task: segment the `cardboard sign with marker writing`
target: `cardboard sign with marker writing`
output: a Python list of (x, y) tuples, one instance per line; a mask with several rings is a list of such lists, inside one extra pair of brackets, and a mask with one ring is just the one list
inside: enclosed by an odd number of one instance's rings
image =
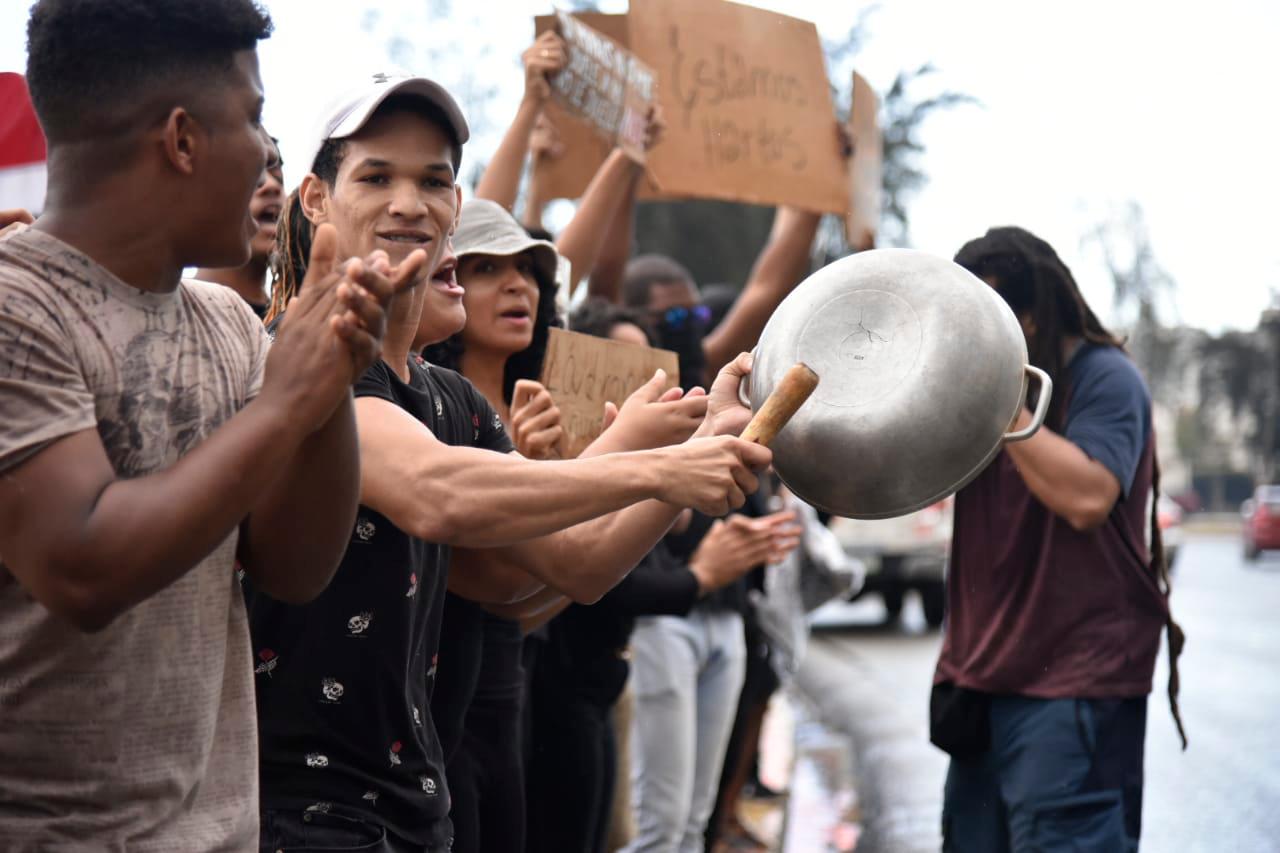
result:
[(723, 0), (633, 0), (628, 17), (629, 48), (653, 67), (659, 78), (658, 96), (668, 125), (665, 140), (649, 154), (649, 167), (663, 195), (722, 199), (769, 205), (787, 204), (810, 210), (844, 214), (849, 206), (846, 167), (839, 149), (835, 113), (818, 33), (813, 23)]
[[(613, 138), (607, 138), (573, 111), (553, 98), (543, 107), (544, 116), (555, 128), (557, 137), (564, 150), (564, 156), (549, 159), (537, 165), (541, 190), (550, 198), (579, 199), (614, 145)], [(583, 12), (570, 16), (624, 47), (628, 44), (627, 15)], [(558, 15), (535, 16), (535, 37), (548, 29), (559, 29)]]
[(854, 155), (849, 165), (849, 178), (851, 190), (851, 202), (846, 224), (846, 233), (850, 246), (857, 252), (875, 247), (881, 212), (883, 141), (878, 121), (879, 100), (867, 81), (855, 72), (852, 79), (852, 105), (849, 122), (849, 130), (854, 146)]
[(605, 401), (613, 402), (620, 407), (629, 395), (650, 379), (659, 367), (668, 373), (668, 388), (678, 385), (678, 360), (675, 353), (553, 328), (550, 333), (541, 379), (561, 413), (565, 439), (562, 455), (566, 458), (574, 458), (602, 432)]
[(568, 61), (565, 67), (552, 78), (552, 91), (557, 103), (591, 127), (611, 145), (617, 145), (637, 162), (644, 163), (644, 146), (645, 118), (653, 98), (655, 81), (653, 71), (619, 44), (581, 20), (563, 12), (557, 12), (555, 26), (568, 47)]

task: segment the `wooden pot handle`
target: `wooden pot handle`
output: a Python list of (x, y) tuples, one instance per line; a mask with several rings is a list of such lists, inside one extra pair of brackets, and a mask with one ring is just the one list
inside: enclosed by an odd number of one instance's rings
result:
[(741, 436), (745, 440), (768, 446), (815, 389), (820, 377), (804, 363), (797, 363), (792, 366), (753, 417)]

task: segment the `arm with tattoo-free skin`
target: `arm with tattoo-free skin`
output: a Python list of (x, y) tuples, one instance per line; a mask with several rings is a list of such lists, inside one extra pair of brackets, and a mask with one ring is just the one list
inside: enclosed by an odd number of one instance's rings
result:
[[(697, 431), (705, 419), (708, 399), (701, 387), (684, 394), (678, 387), (663, 392), (667, 376), (661, 370), (626, 400), (621, 412), (609, 403), (603, 412), (604, 432), (577, 457), (583, 459), (601, 455), (670, 446), (684, 442)], [(457, 595), (484, 604), (499, 616), (519, 619), (546, 608), (547, 604), (564, 597), (558, 589), (548, 586), (496, 549), (456, 549), (453, 564), (464, 568), (449, 573), (449, 589)], [(528, 401), (513, 410), (510, 428), (518, 452), (527, 458), (559, 458), (549, 444), (561, 434), (559, 411), (546, 389), (538, 383), (521, 380), (516, 385), (513, 403), (526, 396)]]
[(634, 241), (634, 218), (641, 173), (636, 172), (627, 187), (611, 220), (595, 266), (588, 281), (588, 296), (619, 304), (621, 300), (621, 286)]
[[(558, 251), (569, 260), (571, 272), (570, 293), (574, 292), (583, 278), (593, 274), (607, 245), (619, 239), (614, 223), (622, 214), (623, 209), (634, 204), (636, 188), (644, 170), (643, 166), (635, 162), (621, 148), (615, 148), (597, 171), (584, 193), (573, 218), (556, 242)], [(649, 151), (660, 142), (666, 127), (660, 109), (653, 105), (646, 117), (644, 150)], [(617, 227), (629, 229), (629, 216), (624, 216), (624, 222)], [(629, 247), (629, 237), (623, 240)], [(616, 253), (617, 249), (611, 246), (610, 251)]]
[[(384, 308), (394, 289), (384, 257), (352, 262), (334, 272), (332, 230), (316, 235), (321, 254), (287, 325), (268, 354), (261, 392), (253, 401), (169, 469), (134, 479), (118, 479), (95, 428), (61, 438), (0, 478), (0, 549), (7, 567), (33, 598), (80, 629), (93, 632), (182, 577), (256, 510), (276, 511), (272, 499), (297, 499), (286, 479), (291, 458), (308, 453), (307, 442), (330, 450), (338, 440), (352, 441), (342, 422), (354, 375), (377, 356), (385, 323)], [(266, 573), (259, 568), (265, 557), (275, 558), (287, 549), (278, 534), (250, 521), (246, 556), (255, 575), (271, 593), (295, 601), (319, 591), (329, 579), (344, 549), (327, 543), (308, 553), (311, 563), (288, 562)], [(352, 488), (349, 457), (336, 461), (333, 482), (346, 485), (347, 493), (332, 496), (340, 516), (359, 496)]]
[(740, 351), (753, 347), (769, 318), (781, 302), (799, 283), (808, 268), (809, 254), (821, 218), (820, 214), (789, 207), (779, 207), (776, 213), (769, 237), (754, 265), (747, 284), (723, 320), (703, 341), (708, 370), (716, 370)]
[[(391, 519), (398, 527), (422, 539), (470, 548), (502, 549), (485, 553), (486, 560), (503, 559), (581, 601), (595, 600), (634, 565), (670, 525), (681, 507), (694, 506), (714, 516), (740, 506), (757, 484), (753, 470), (766, 466), (772, 457), (767, 449), (728, 436), (712, 437), (712, 432), (737, 432), (746, 420), (736, 399), (738, 371), (716, 386), (733, 402), (717, 411), (714, 398), (701, 436), (674, 447), (566, 461), (535, 462), (476, 449), (444, 446), (411, 416), (387, 402), (363, 397), (356, 402), (362, 453), (362, 502)], [(588, 525), (582, 523), (613, 513), (617, 516)], [(740, 372), (749, 360), (735, 363)]]
[[(1043, 426), (1032, 437), (1023, 441), (1007, 443), (1005, 447), (1030, 491), (1051, 511), (1065, 519), (1075, 530), (1090, 531), (1105, 522), (1121, 493), (1121, 484), (1109, 469), (1088, 456), (1077, 444)], [(1015, 429), (1025, 428), (1033, 418), (1025, 408), (1018, 417)]]
[(483, 174), (476, 188), (475, 197), (496, 202), (509, 211), (513, 209), (518, 195), (520, 182), (535, 125), (542, 110), (551, 93), (549, 78), (562, 69), (567, 59), (567, 52), (563, 40), (553, 31), (546, 31), (540, 35), (522, 56), (525, 73), (525, 92), (515, 116)]
[[(631, 570), (670, 528), (682, 508), (670, 502), (647, 501), (544, 537), (475, 555), (493, 566), (505, 565), (513, 572), (524, 572), (580, 602), (594, 602)], [(751, 413), (737, 401), (737, 389), (740, 379), (750, 371), (750, 355), (743, 354), (721, 372), (708, 395), (708, 415), (693, 437), (681, 447), (696, 446), (716, 435), (737, 435), (745, 426)], [(753, 476), (743, 491), (753, 492), (757, 485)], [(469, 556), (460, 552), (458, 566), (466, 565)], [(725, 515), (724, 510), (709, 515)], [(742, 504), (735, 500), (733, 509)]]

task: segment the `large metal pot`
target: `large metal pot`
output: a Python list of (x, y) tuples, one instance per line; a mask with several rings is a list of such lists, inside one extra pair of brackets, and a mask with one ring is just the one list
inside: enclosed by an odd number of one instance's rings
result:
[[(1024, 335), (1014, 314), (992, 288), (955, 263), (921, 252), (899, 248), (858, 253), (835, 262), (812, 275), (784, 300), (763, 330), (745, 397), (756, 411), (795, 362), (804, 362), (819, 375), (817, 388), (772, 443), (774, 466), (789, 488), (808, 503), (839, 516), (872, 519), (899, 516), (926, 507), (965, 486), (992, 460), (1004, 442), (1028, 438), (1041, 426), (1052, 393), (1046, 373), (1028, 364)], [(1042, 385), (1032, 424), (1020, 432), (1009, 432), (1025, 400), (1028, 374), (1036, 375)]]

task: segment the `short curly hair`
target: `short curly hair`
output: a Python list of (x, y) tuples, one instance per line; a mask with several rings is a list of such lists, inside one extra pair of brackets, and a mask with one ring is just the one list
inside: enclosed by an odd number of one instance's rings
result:
[(627, 307), (644, 310), (648, 307), (652, 287), (657, 284), (686, 283), (697, 288), (692, 275), (682, 264), (667, 256), (659, 254), (643, 254), (632, 258), (625, 267), (622, 289), (623, 302)]
[(39, 0), (32, 7), (27, 30), (28, 44), (27, 82), (34, 107), (50, 145), (124, 134), (154, 119), (137, 108), (171, 92), (175, 99), (196, 97), (217, 88), (218, 77), (231, 71), (235, 52), (252, 49), (272, 32), (271, 18), (254, 0)]

